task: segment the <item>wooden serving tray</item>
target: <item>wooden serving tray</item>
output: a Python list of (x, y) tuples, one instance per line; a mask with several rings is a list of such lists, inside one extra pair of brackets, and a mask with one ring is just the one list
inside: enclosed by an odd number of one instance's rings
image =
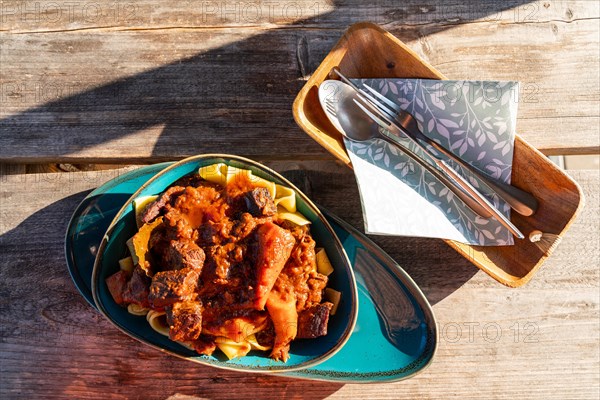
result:
[[(544, 252), (527, 238), (530, 232), (535, 230), (558, 235), (558, 240), (563, 236), (584, 204), (583, 194), (578, 184), (517, 134), (515, 140), (512, 176), (512, 184), (533, 194), (539, 200), (539, 209), (533, 216), (527, 217), (511, 212), (511, 220), (526, 236), (524, 240), (515, 239), (515, 246), (473, 246), (445, 239), (449, 245), (478, 267), (503, 284), (512, 287), (518, 287), (526, 283), (548, 257), (552, 251)], [(329, 121), (320, 105), (318, 97), (318, 87), (326, 79), (338, 79), (330, 71), (336, 66), (349, 78), (409, 78), (448, 79), (421, 58), (401, 41), (375, 24), (363, 22), (352, 25), (323, 61), (299, 93), (293, 105), (294, 119), (303, 130), (337, 158), (352, 167), (341, 136)]]

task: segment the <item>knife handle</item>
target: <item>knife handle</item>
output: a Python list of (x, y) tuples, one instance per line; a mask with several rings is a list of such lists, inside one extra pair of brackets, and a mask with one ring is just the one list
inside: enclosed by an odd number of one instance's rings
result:
[(424, 134), (417, 136), (433, 147), (438, 151), (459, 164), (482, 180), (503, 199), (518, 213), (525, 216), (530, 216), (535, 213), (538, 207), (538, 202), (533, 195), (514, 186), (490, 177), (462, 159), (439, 144), (427, 137), (423, 138)]
[(440, 166), (452, 179), (458, 183), (460, 187), (479, 202), (481, 206), (488, 210), (493, 216), (497, 220), (515, 236), (520, 239), (524, 238), (523, 233), (505, 216), (498, 211), (484, 196), (465, 179), (452, 168), (446, 164), (443, 160), (440, 160)]

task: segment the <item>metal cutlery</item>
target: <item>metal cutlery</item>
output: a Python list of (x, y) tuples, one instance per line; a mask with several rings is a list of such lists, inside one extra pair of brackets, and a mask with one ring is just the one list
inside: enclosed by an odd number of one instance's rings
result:
[[(450, 178), (479, 203), (486, 210), (515, 236), (523, 240), (524, 236), (520, 231), (509, 219), (500, 212), (475, 188), (457, 172), (443, 161), (435, 157), (431, 157), (435, 164), (447, 174)], [(355, 99), (355, 103), (371, 118), (383, 128), (396, 135), (401, 135), (403, 132), (391, 121), (385, 121), (383, 115), (377, 115)], [(421, 149), (425, 151), (425, 147), (419, 144), (418, 145)], [(420, 143), (415, 140), (414, 143)]]
[[(479, 206), (496, 219), (504, 226), (515, 236), (519, 238), (524, 238), (524, 235), (512, 223), (512, 222), (501, 213), (476, 189), (466, 180), (443, 160), (435, 156), (421, 143), (410, 135), (405, 134), (404, 130), (395, 122), (389, 118), (358, 91), (342, 82), (338, 82), (339, 87), (335, 95), (342, 106), (350, 99), (355, 103), (358, 108), (370, 118), (383, 128), (389, 131), (392, 135), (386, 137), (391, 140), (391, 142), (400, 147), (404, 151), (406, 148), (398, 137), (406, 137), (410, 140), (425, 153), (429, 155), (435, 166), (442, 170), (450, 179), (447, 183), (451, 185), (458, 186), (458, 190), (462, 190), (476, 202)], [(350, 139), (359, 140), (368, 140), (372, 138), (368, 132), (362, 132), (359, 136)], [(339, 111), (343, 108), (338, 106), (338, 118), (340, 118)], [(349, 120), (355, 119), (351, 116), (349, 119), (346, 112), (344, 113)], [(387, 136), (382, 134), (384, 138)]]
[[(380, 138), (395, 146), (399, 145), (393, 139), (379, 132), (378, 124), (367, 115), (363, 113), (353, 101), (341, 103), (328, 98), (325, 98), (325, 107), (328, 117), (333, 116), (335, 119), (331, 121), (335, 125), (339, 124), (338, 130), (346, 137), (351, 140), (359, 142), (376, 138)], [(434, 176), (443, 184), (469, 208), (482, 217), (487, 218), (493, 216), (474, 199), (461, 189), (439, 170), (406, 147), (402, 147), (402, 151)]]
[[(525, 216), (530, 216), (538, 209), (538, 201), (530, 194), (512, 185), (497, 180), (490, 177), (445, 148), (422, 133), (418, 126), (417, 122), (411, 114), (403, 110), (396, 104), (368, 85), (364, 85), (369, 92), (357, 87), (336, 68), (333, 70), (343, 81), (349, 85), (389, 119), (397, 124), (405, 135), (424, 143), (432, 147), (437, 151), (457, 163), (484, 182), (514, 209), (518, 213)], [(435, 157), (430, 151), (427, 151), (428, 155)]]

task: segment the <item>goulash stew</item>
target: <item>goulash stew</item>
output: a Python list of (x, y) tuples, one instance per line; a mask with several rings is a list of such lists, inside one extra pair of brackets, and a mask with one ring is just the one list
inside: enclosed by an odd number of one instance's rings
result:
[(247, 170), (222, 184), (207, 180), (196, 174), (180, 179), (144, 208), (138, 217), (141, 225), (139, 231), (129, 242), (133, 257), (122, 260), (120, 271), (107, 278), (106, 282), (114, 300), (134, 314), (145, 315), (153, 328), (201, 354), (210, 355), (219, 347), (229, 358), (243, 356), (252, 349), (269, 350), (272, 359), (286, 361), (292, 340), (315, 338), (327, 334), (327, 323), (334, 304), (323, 300), (328, 277), (318, 269), (314, 242), (307, 224), (299, 224), (296, 219), (284, 217), (291, 212), (276, 204), (276, 190), (269, 190), (260, 179), (255, 181)]

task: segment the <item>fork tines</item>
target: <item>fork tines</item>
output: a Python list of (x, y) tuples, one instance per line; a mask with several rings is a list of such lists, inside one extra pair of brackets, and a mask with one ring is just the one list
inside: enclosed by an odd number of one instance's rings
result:
[(398, 112), (401, 110), (400, 106), (389, 99), (367, 84), (362, 85), (382, 101), (384, 102), (396, 112)]
[[(395, 112), (396, 105), (384, 96), (382, 95), (366, 84), (363, 85), (376, 96), (382, 99), (382, 101), (380, 101), (372, 95), (363, 89), (357, 86), (346, 77), (336, 68), (332, 69), (342, 80), (344, 82), (352, 87), (362, 100), (364, 100), (373, 109), (383, 116), (386, 120), (393, 121), (396, 119)], [(384, 101), (390, 105), (388, 106), (381, 102)]]

